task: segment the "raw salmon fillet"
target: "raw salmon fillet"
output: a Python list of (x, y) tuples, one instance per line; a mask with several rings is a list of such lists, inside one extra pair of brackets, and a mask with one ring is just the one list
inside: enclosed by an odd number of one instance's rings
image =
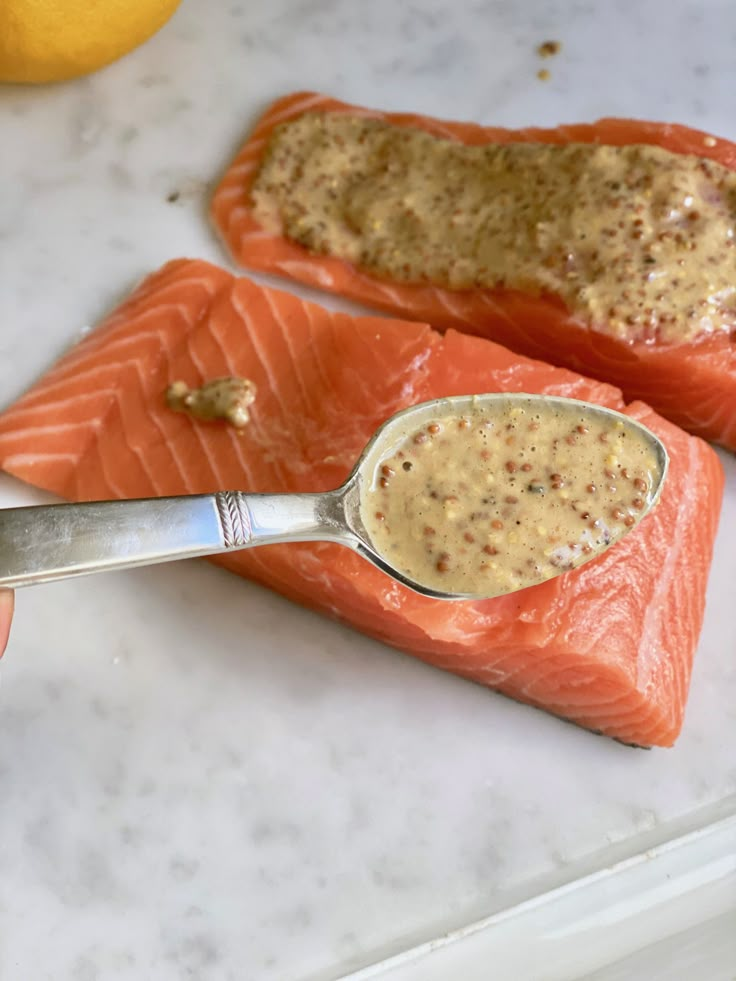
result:
[[(332, 312), (288, 294), (267, 289), (201, 261), (175, 260), (148, 278), (101, 326), (63, 357), (26, 395), (0, 415), (0, 466), (10, 474), (69, 499), (82, 500), (212, 492), (223, 488), (251, 491), (320, 491), (340, 485), (376, 427), (399, 409), (434, 397), (495, 391), (549, 392), (622, 409), (662, 437), (672, 458), (660, 505), (624, 540), (585, 567), (516, 594), (485, 601), (448, 603), (423, 597), (399, 585), (345, 547), (316, 543), (269, 546), (217, 558), (224, 566), (428, 662), (620, 740), (644, 746), (673, 744), (682, 724), (693, 656), (702, 622), (706, 584), (722, 494), (723, 472), (714, 450), (637, 403), (626, 408), (616, 388), (517, 355), (489, 341), (450, 331), (443, 336), (425, 324)], [(192, 386), (228, 374), (247, 377), (258, 385), (251, 421), (240, 435), (226, 424), (196, 422), (165, 407), (164, 392), (178, 378)]]
[(274, 127), (307, 111), (346, 111), (420, 128), (436, 135), (470, 144), (524, 142), (559, 144), (578, 142), (615, 145), (654, 144), (674, 152), (700, 155), (736, 170), (736, 145), (720, 138), (715, 141), (707, 134), (677, 125), (617, 119), (546, 129), (509, 130), (433, 119), (413, 114), (387, 113), (351, 106), (320, 94), (303, 91), (278, 100), (262, 117), (218, 185), (212, 204), (213, 222), (236, 261), (245, 267), (277, 274), (348, 297), (393, 314), (490, 338), (526, 355), (578, 370), (621, 387), (627, 399), (643, 399), (663, 415), (691, 432), (736, 450), (736, 322), (729, 336), (724, 331), (689, 343), (670, 345), (622, 341), (570, 315), (561, 300), (508, 290), (477, 289), (464, 291), (383, 281), (338, 258), (316, 255), (283, 237), (267, 233), (256, 221), (249, 205), (249, 190)]

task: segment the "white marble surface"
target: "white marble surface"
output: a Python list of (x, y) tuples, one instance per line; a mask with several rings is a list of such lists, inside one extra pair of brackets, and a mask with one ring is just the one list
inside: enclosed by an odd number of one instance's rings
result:
[[(732, 612), (736, 565), (736, 462), (727, 455), (728, 492), (684, 733), (674, 751), (637, 752), (605, 741), (415, 662), (205, 565), (178, 565), (22, 592), (0, 677), (0, 980), (326, 979), (497, 909), (539, 888), (609, 860), (611, 842), (634, 851), (639, 833), (667, 837), (669, 824), (693, 825), (736, 804), (736, 623)], [(171, 24), (147, 45), (95, 77), (54, 88), (0, 88), (0, 379), (4, 401), (17, 394), (141, 275), (175, 254), (225, 261), (204, 219), (207, 190), (264, 104), (291, 88), (314, 87), (366, 104), (509, 124), (554, 123), (617, 114), (683, 121), (734, 138), (736, 10), (731, 2), (568, 2), (249, 0), (216, 3), (186, 0)], [(537, 80), (535, 46), (549, 37), (564, 42), (546, 83)], [(19, 485), (4, 481), (2, 503), (19, 500)]]

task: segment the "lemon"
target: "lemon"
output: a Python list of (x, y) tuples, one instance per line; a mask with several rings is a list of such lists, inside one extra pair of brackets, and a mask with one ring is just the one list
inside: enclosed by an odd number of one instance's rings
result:
[(63, 80), (92, 72), (117, 59), (147, 39), (169, 19), (181, 0), (0, 0), (0, 81), (28, 83), (41, 83)]

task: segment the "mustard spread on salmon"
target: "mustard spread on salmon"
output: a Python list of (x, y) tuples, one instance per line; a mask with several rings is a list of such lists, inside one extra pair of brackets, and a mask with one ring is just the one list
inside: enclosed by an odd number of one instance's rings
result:
[(634, 527), (653, 502), (663, 474), (647, 433), (615, 417), (608, 419), (576, 407), (534, 403), (477, 409), (459, 416), (440, 417), (407, 435), (377, 466), (372, 484), (362, 495), (361, 519), (375, 549), (400, 571), (419, 584), (442, 591), (492, 596), (536, 584), (594, 558)]
[(249, 408), (256, 398), (256, 385), (248, 379), (229, 376), (208, 381), (198, 388), (191, 389), (184, 381), (176, 381), (169, 386), (166, 393), (167, 406), (175, 411), (187, 413), (194, 418), (205, 421), (223, 420), (237, 429), (243, 428), (250, 420)]
[(340, 257), (381, 278), (408, 283), (427, 283), (455, 290), (506, 288), (560, 297), (574, 316), (621, 339), (677, 344), (736, 328), (736, 173), (715, 162), (646, 145), (614, 146), (575, 143), (559, 146), (530, 143), (466, 145), (413, 128), (346, 113), (307, 113), (274, 129), (251, 193), (255, 217), (268, 230), (283, 235), (316, 253)]

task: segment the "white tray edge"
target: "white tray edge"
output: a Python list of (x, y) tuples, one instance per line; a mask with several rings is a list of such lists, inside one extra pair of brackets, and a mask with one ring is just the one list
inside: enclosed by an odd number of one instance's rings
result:
[(489, 969), (495, 979), (544, 977), (545, 981), (570, 981), (611, 964), (660, 941), (731, 911), (736, 917), (736, 814), (733, 814), (602, 869), (352, 973), (339, 975), (341, 981), (366, 981), (379, 978), (394, 981), (444, 981), (453, 976), (469, 981), (489, 978)]

